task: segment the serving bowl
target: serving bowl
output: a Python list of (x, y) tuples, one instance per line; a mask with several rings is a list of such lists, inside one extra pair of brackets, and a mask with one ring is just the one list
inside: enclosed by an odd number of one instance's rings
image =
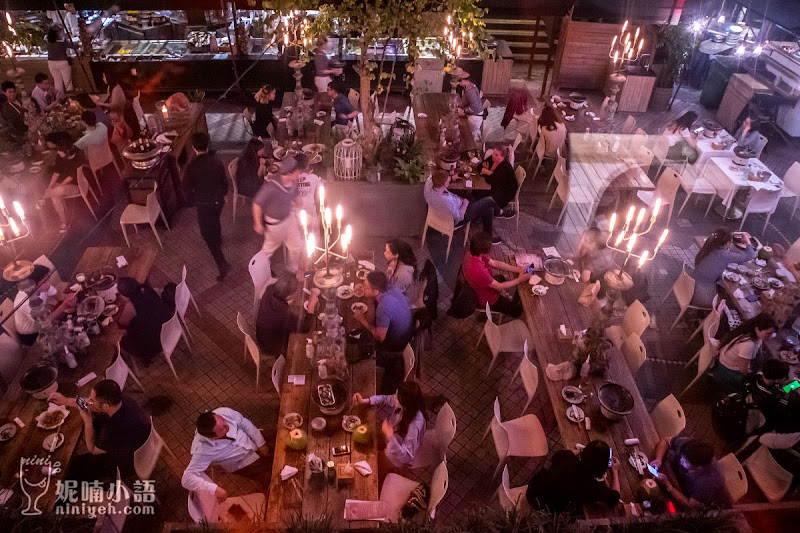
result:
[(634, 400), (632, 395), (625, 387), (613, 382), (606, 382), (600, 388), (598, 392), (598, 400), (600, 404), (602, 414), (608, 419), (612, 421), (619, 421), (632, 412), (634, 405)]

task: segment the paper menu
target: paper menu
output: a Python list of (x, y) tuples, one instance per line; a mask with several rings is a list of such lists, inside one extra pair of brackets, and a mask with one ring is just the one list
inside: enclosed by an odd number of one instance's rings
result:
[(555, 247), (546, 247), (542, 249), (545, 256), (559, 257), (560, 259), (561, 255), (560, 254)]
[(543, 267), (542, 258), (537, 254), (519, 253), (515, 253), (514, 257), (516, 262), (517, 266), (522, 266), (526, 267), (533, 264), (535, 270), (541, 270)]
[(386, 520), (386, 515), (385, 502), (379, 501), (369, 501), (345, 499), (344, 518), (347, 520)]

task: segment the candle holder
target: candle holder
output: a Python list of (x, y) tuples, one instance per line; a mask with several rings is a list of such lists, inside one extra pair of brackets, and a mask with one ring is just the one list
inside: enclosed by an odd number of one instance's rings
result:
[[(334, 289), (343, 283), (343, 266), (348, 257), (347, 249), (352, 239), (352, 227), (348, 224), (343, 232), (342, 225), (343, 210), (341, 205), (337, 205), (335, 212), (335, 224), (333, 218), (334, 214), (329, 207), (325, 205), (325, 187), (320, 184), (319, 191), (321, 233), (321, 246), (317, 244), (317, 239), (313, 231), (309, 231), (308, 224), (308, 216), (305, 210), (301, 210), (299, 215), (305, 238), (307, 255), (311, 265), (315, 271), (313, 279), (316, 286), (322, 290)], [(339, 246), (341, 253), (334, 251)], [(336, 233), (334, 238), (334, 225)]]
[(31, 230), (21, 204), (15, 200), (12, 205), (19, 221), (7, 210), (2, 197), (0, 197), (0, 247), (9, 255), (10, 263), (3, 269), (3, 278), (8, 281), (15, 282), (27, 278), (33, 271), (34, 265), (31, 261), (19, 259), (19, 254), (17, 248), (17, 242), (30, 236)]
[(613, 60), (615, 69), (619, 60), (621, 66), (626, 62), (636, 61), (641, 53), (644, 43), (644, 37), (639, 35), (641, 28), (637, 27), (633, 33), (633, 38), (629, 26), (629, 21), (625, 20), (623, 25), (619, 34), (613, 37), (608, 56)]

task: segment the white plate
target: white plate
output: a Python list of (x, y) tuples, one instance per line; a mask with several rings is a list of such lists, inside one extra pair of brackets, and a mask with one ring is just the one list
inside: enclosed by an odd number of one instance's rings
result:
[(738, 282), (740, 280), (740, 276), (737, 273), (726, 271), (724, 272), (723, 273), (723, 278), (728, 281), (734, 282)]
[(780, 359), (788, 363), (792, 364), (796, 364), (798, 361), (798, 356), (792, 352), (788, 350), (784, 350), (779, 353)]
[(770, 277), (769, 279), (768, 277), (768, 282), (771, 287), (777, 289), (781, 289), (784, 287), (784, 283), (780, 280), (779, 279)]
[(756, 259), (755, 262), (756, 265), (760, 267), (762, 267), (766, 266), (767, 262), (765, 260), (761, 259)]
[(43, 440), (42, 445), (45, 450), (52, 451), (58, 448), (64, 443), (65, 437), (63, 433), (58, 432), (49, 435)]
[(365, 280), (366, 279), (369, 272), (365, 269), (359, 269), (356, 273), (356, 275), (357, 279), (361, 280)]
[(336, 292), (337, 296), (341, 299), (351, 299), (354, 295), (354, 290), (348, 285), (344, 285), (337, 288)]
[(42, 167), (37, 165), (34, 165), (28, 168), (29, 173), (38, 173), (42, 171)]
[(368, 306), (365, 303), (361, 302), (357, 302), (351, 305), (351, 311), (355, 313), (356, 312), (360, 312), (364, 313), (368, 310)]
[(5, 442), (9, 440), (15, 436), (17, 429), (16, 424), (10, 422), (0, 426), (0, 442)]
[(548, 287), (543, 285), (534, 285), (531, 290), (533, 295), (538, 296), (542, 296), (546, 294), (548, 290)]
[(583, 409), (575, 405), (573, 405), (566, 409), (566, 415), (569, 420), (576, 423), (581, 423), (585, 419), (585, 415)]
[(310, 424), (312, 428), (313, 429), (317, 431), (323, 431), (325, 428), (327, 424), (326, 419), (322, 417), (317, 417), (313, 419), (312, 420)]
[(640, 465), (642, 470), (647, 470), (648, 459), (646, 455), (640, 451), (634, 451), (629, 457), (628, 461), (631, 466), (635, 469), (637, 469), (636, 464), (637, 457)]
[(342, 427), (344, 431), (351, 433), (359, 426), (361, 425), (361, 420), (358, 416), (352, 415), (345, 415), (342, 419)]
[[(54, 429), (62, 425), (64, 421), (69, 414), (69, 410), (65, 407), (53, 403), (49, 403), (48, 409), (36, 417), (37, 426), (43, 429), (50, 430)], [(52, 412), (61, 412), (63, 416), (60, 421), (56, 424), (51, 424), (45, 425), (43, 422), (46, 415)]]
[(282, 421), (285, 428), (291, 430), (302, 427), (303, 423), (303, 417), (298, 413), (291, 412), (293, 413), (288, 413), (284, 416)]
[(318, 111), (316, 114), (317, 117), (324, 117), (327, 113), (324, 111)]
[[(562, 389), (561, 394), (565, 401), (571, 404), (578, 404), (582, 403), (585, 399), (585, 395), (581, 389), (575, 386), (567, 385)], [(574, 393), (574, 397), (569, 394)]]

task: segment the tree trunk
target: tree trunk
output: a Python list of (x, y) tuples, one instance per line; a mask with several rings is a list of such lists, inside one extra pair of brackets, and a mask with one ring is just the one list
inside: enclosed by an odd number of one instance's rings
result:
[(373, 116), (370, 112), (370, 74), (368, 68), (369, 59), (367, 55), (368, 51), (368, 43), (364, 40), (361, 46), (360, 75), (360, 99), (363, 118), (363, 133), (364, 141), (362, 151), (366, 165), (373, 165), (377, 146), (373, 130), (374, 126)]

